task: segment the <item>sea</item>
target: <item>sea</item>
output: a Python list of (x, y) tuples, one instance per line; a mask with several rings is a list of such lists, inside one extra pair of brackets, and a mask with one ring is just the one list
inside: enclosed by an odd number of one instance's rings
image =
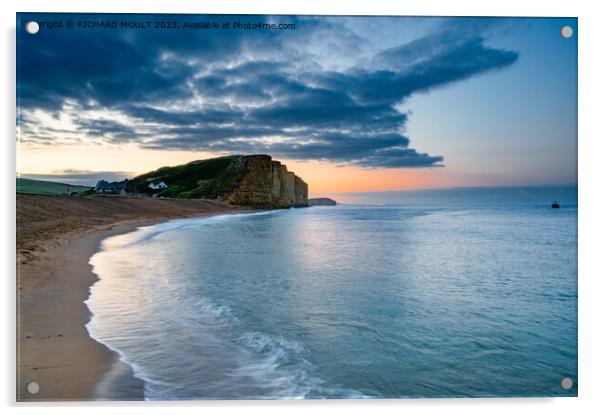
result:
[[(105, 239), (90, 262), (99, 279), (91, 288), (87, 305), (93, 315), (87, 328), (92, 337), (116, 352), (142, 383), (145, 400), (238, 399), (404, 398), (574, 396), (578, 395), (577, 354), (577, 186), (462, 189), (339, 195), (343, 203), (338, 205), (172, 220)], [(105, 384), (120, 378), (109, 373)], [(560, 209), (550, 208), (553, 200), (559, 201)]]

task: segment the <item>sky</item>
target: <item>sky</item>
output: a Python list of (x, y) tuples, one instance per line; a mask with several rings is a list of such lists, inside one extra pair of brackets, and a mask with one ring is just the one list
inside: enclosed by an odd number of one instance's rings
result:
[[(165, 15), (18, 14), (17, 19), (17, 173), (22, 176), (80, 184), (93, 184), (99, 179), (119, 180), (161, 167), (225, 154), (270, 154), (308, 182), (311, 194), (477, 186), (511, 186), (568, 184), (577, 182), (577, 19), (568, 18), (487, 18)], [(40, 21), (40, 31), (33, 36), (23, 31), (22, 22)], [(236, 22), (274, 25), (267, 28), (234, 28)], [(574, 30), (572, 38), (561, 37), (560, 28), (568, 25)], [(217, 28), (195, 28), (199, 22), (216, 24)], [(152, 28), (159, 21), (166, 28)]]

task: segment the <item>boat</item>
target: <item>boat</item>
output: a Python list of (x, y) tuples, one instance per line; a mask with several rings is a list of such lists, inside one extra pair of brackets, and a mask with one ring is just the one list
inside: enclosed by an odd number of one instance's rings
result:
[(558, 202), (556, 201), (554, 201), (551, 206), (551, 208), (558, 209), (556, 208), (560, 208), (560, 206)]

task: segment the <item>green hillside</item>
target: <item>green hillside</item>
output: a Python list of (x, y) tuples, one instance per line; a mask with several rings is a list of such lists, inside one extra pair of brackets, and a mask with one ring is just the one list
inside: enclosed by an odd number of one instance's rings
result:
[(23, 193), (37, 194), (50, 195), (61, 195), (66, 194), (67, 188), (70, 187), (72, 192), (83, 192), (89, 189), (91, 187), (83, 186), (77, 186), (61, 183), (46, 181), (21, 178), (16, 178), (16, 193)]
[[(162, 197), (185, 198), (191, 199), (196, 198), (216, 199), (221, 193), (232, 191), (240, 180), (244, 172), (244, 164), (243, 157), (238, 155), (195, 161), (182, 165), (170, 167), (163, 167), (159, 169), (136, 177), (128, 182), (128, 192), (154, 193)], [(162, 181), (168, 185), (167, 189), (153, 191), (147, 186), (151, 183), (157, 183)]]

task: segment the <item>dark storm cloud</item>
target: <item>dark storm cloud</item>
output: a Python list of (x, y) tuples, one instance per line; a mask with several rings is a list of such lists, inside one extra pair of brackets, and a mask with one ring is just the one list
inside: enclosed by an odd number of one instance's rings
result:
[[(217, 30), (210, 32), (190, 30), (91, 29), (57, 30), (42, 30), (34, 36), (27, 35), (19, 36), (18, 43), (19, 76), (18, 83), (18, 94), (24, 107), (32, 106), (58, 109), (65, 99), (94, 99), (107, 106), (135, 100), (151, 101), (171, 98), (186, 99), (191, 92), (185, 83), (199, 67), (218, 61), (223, 63), (235, 58), (247, 48), (258, 51), (274, 49), (279, 34), (270, 32), (255, 33), (251, 31)], [(119, 15), (74, 15), (24, 13), (18, 16), (18, 21), (58, 19), (65, 20), (104, 21), (113, 19), (124, 20), (165, 20), (165, 16), (144, 15), (140, 17)], [(182, 23), (202, 20), (229, 21), (244, 17), (196, 16), (175, 15), (168, 17)], [(266, 17), (255, 16), (246, 19), (265, 23)], [(190, 59), (199, 60), (193, 64)]]
[(153, 56), (147, 54), (145, 48), (130, 43), (106, 31), (85, 32), (81, 35), (75, 36), (70, 32), (57, 30), (52, 32), (41, 31), (37, 36), (20, 36), (19, 55), (19, 81), (17, 85), (20, 102), (23, 107), (41, 107), (55, 110), (60, 109), (66, 99), (86, 101), (92, 99), (106, 106), (111, 106), (123, 101), (128, 101), (159, 96), (185, 94), (185, 90), (180, 85), (179, 81), (184, 80), (183, 76), (161, 74), (155, 66)]
[[(203, 150), (240, 153), (267, 152), (280, 157), (307, 160), (323, 160), (366, 167), (430, 167), (442, 165), (443, 157), (416, 152), (403, 132), (408, 117), (395, 107), (409, 96), (510, 65), (518, 58), (516, 53), (487, 46), (480, 25), (466, 25), (464, 31), (452, 30), (444, 25), (437, 31), (422, 38), (377, 53), (369, 64), (336, 71), (321, 70), (315, 62), (300, 55), (304, 39), (311, 39), (314, 33), (337, 33), (347, 51), (360, 39), (328, 19), (277, 17), (280, 21), (297, 23), (297, 31), (262, 31), (100, 30), (78, 31), (77, 37), (68, 31), (41, 31), (37, 36), (20, 36), (18, 93), (22, 109), (38, 108), (57, 114), (69, 102), (79, 130), (92, 139), (114, 142), (131, 141), (148, 148)], [(114, 119), (91, 119), (85, 115), (90, 109), (118, 111), (130, 120), (127, 126)], [(270, 18), (256, 16), (228, 17), (210, 16), (210, 20), (266, 21)], [(178, 21), (199, 20), (198, 16), (176, 16)], [(30, 119), (21, 119), (22, 126), (31, 133)], [(44, 126), (39, 126), (37, 135), (44, 136)]]
[(126, 137), (131, 136), (135, 136), (135, 132), (132, 128), (111, 120), (99, 119), (95, 120), (81, 120), (79, 128), (87, 134), (93, 136), (117, 135), (115, 134), (122, 135)]
[(232, 123), (240, 123), (244, 115), (243, 111), (225, 104), (219, 107), (209, 107), (205, 108), (201, 111), (175, 111), (163, 110), (143, 105), (135, 105), (125, 104), (117, 107), (129, 115), (148, 123), (158, 123), (167, 125), (184, 126), (188, 126), (198, 124), (218, 124), (222, 125)]
[(519, 57), (515, 52), (496, 49), (484, 46), (482, 37), (456, 43), (441, 39), (441, 36), (431, 36), (426, 42), (423, 38), (417, 41), (418, 45), (429, 45), (422, 57), (418, 59), (419, 49), (416, 44), (406, 45), (384, 51), (375, 57), (374, 61), (387, 69), (372, 71), (360, 71), (344, 75), (333, 73), (324, 75), (324, 83), (333, 88), (345, 89), (360, 102), (388, 104), (398, 102), (414, 93), (425, 91), (473, 76), (491, 70), (502, 68), (513, 63)]

